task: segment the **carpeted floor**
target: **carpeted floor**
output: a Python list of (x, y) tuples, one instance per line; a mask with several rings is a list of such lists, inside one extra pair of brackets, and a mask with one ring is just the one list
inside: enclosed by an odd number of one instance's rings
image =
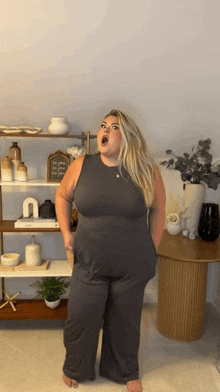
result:
[[(215, 366), (220, 348), (220, 316), (211, 303), (207, 304), (205, 330), (201, 339), (193, 342), (178, 342), (164, 337), (156, 330), (156, 305), (144, 305), (141, 328), (141, 343), (139, 355), (140, 373), (144, 392), (220, 392), (220, 375)], [(64, 392), (72, 390), (62, 383), (62, 368), (65, 352), (63, 345), (63, 328), (64, 322), (50, 321), (11, 321), (1, 320), (0, 325), (0, 392)], [(98, 376), (96, 381), (81, 383), (75, 391), (82, 392), (126, 392), (126, 386), (113, 383)], [(99, 344), (97, 359), (97, 370), (101, 345)]]

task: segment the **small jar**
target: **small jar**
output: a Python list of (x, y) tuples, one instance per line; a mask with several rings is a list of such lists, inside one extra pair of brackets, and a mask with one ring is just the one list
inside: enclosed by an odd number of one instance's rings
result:
[(26, 245), (25, 248), (25, 262), (26, 266), (30, 266), (30, 267), (34, 266), (38, 266), (41, 265), (41, 245), (37, 243), (35, 243), (35, 237), (36, 236), (32, 235), (32, 241), (31, 243)]
[(25, 162), (20, 162), (20, 163), (17, 168), (17, 181), (27, 181), (27, 168), (25, 164), (23, 163)]
[(10, 159), (9, 156), (5, 156), (1, 162), (1, 177), (2, 181), (12, 181), (13, 179), (12, 164)]
[(182, 233), (184, 237), (188, 237), (189, 233), (189, 230), (185, 229), (181, 231), (183, 232)]
[(13, 180), (17, 180), (17, 169), (20, 163), (21, 159), (21, 150), (19, 146), (18, 147), (18, 142), (13, 142), (12, 145), (9, 150), (9, 156), (12, 162), (12, 168), (13, 176)]
[(189, 230), (189, 238), (193, 240), (196, 238), (196, 230), (197, 229), (193, 228)]

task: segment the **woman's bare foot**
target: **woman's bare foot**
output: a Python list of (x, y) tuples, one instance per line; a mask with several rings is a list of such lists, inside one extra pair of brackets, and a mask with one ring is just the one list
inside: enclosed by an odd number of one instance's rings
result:
[(142, 388), (141, 381), (139, 380), (131, 380), (133, 381), (129, 381), (127, 384), (127, 392), (142, 392), (143, 389)]
[(69, 378), (63, 374), (63, 375), (62, 377), (65, 384), (70, 387), (73, 386), (73, 388), (77, 388), (78, 384), (76, 383), (78, 382)]

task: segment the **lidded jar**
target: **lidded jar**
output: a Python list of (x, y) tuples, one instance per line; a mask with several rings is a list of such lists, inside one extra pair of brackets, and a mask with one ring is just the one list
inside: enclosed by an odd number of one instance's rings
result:
[(25, 248), (25, 262), (26, 266), (37, 266), (41, 265), (41, 245), (35, 242), (35, 237), (36, 236), (32, 235), (32, 241), (31, 243), (26, 245)]
[(13, 177), (14, 180), (17, 180), (17, 169), (20, 163), (21, 159), (21, 150), (19, 146), (18, 147), (18, 142), (12, 142), (12, 145), (9, 150), (9, 156), (12, 161), (12, 165)]
[(27, 168), (25, 164), (23, 163), (25, 162), (20, 162), (20, 163), (17, 168), (17, 181), (27, 181)]
[(10, 156), (6, 156), (2, 159), (1, 164), (1, 177), (2, 181), (11, 181), (13, 180), (12, 163), (10, 158), (8, 157)]
[(70, 133), (69, 132), (69, 126), (67, 123), (67, 122), (66, 118), (62, 117), (52, 117), (51, 120), (51, 122), (48, 128), (48, 131), (52, 134), (62, 135)]

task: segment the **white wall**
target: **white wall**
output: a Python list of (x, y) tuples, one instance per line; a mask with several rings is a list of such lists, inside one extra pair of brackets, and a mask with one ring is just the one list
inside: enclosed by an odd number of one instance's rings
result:
[[(220, 52), (218, 41), (220, 31), (219, 20), (220, 5), (218, 0), (166, 0), (134, 0), (130, 2), (123, 0), (100, 0), (94, 1), (84, 0), (76, 2), (69, 0), (22, 0), (18, 2), (7, 0), (1, 11), (0, 36), (0, 89), (1, 93), (0, 116), (0, 124), (13, 125), (29, 124), (42, 127), (46, 131), (51, 117), (55, 115), (66, 116), (71, 126), (71, 133), (77, 133), (88, 130), (95, 134), (103, 117), (111, 108), (118, 108), (129, 113), (139, 125), (155, 158), (163, 157), (166, 149), (170, 148), (179, 153), (190, 151), (191, 144), (208, 137), (212, 138), (214, 158), (220, 156), (219, 116), (220, 92), (219, 80), (220, 68)], [(21, 147), (30, 172), (44, 172), (44, 165), (47, 154), (56, 151), (55, 146), (47, 144), (39, 145), (33, 150), (28, 143), (21, 142)], [(210, 268), (209, 294), (208, 300), (212, 299), (217, 286), (217, 265)], [(8, 151), (11, 141), (1, 139), (0, 158)], [(50, 195), (52, 199), (56, 190), (40, 190), (40, 203)], [(10, 202), (6, 208), (7, 216), (15, 214)], [(43, 153), (43, 164), (38, 159), (37, 147)], [(21, 200), (19, 195), (15, 213), (20, 213)], [(30, 154), (35, 154), (36, 166), (32, 166)], [(91, 152), (95, 151), (96, 141), (93, 139)], [(41, 236), (40, 240), (48, 242), (48, 238)], [(9, 246), (10, 242), (8, 235), (5, 246)]]

